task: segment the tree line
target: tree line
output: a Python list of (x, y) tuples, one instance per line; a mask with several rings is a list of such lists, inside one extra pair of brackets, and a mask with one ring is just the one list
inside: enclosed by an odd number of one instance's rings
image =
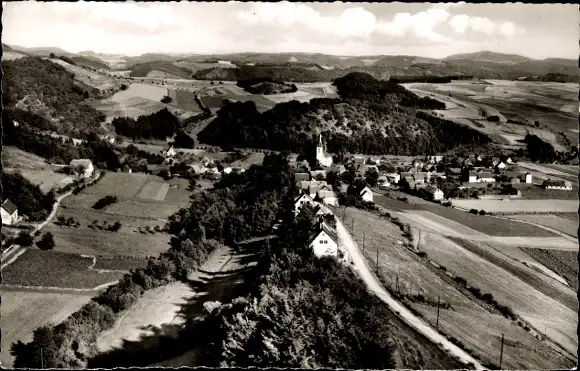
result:
[(8, 198), (18, 207), (18, 216), (26, 215), (30, 221), (40, 221), (45, 220), (48, 215), (51, 211), (56, 198), (52, 191), (45, 195), (38, 186), (33, 184), (18, 172), (14, 173), (10, 172), (2, 171), (2, 200)]

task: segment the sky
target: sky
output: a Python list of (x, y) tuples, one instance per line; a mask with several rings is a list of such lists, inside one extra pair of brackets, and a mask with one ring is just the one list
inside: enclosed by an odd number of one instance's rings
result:
[(578, 6), (573, 4), (531, 4), (401, 3), (323, 3), (193, 2), (151, 3), (43, 2), (4, 2), (2, 43), (27, 47), (58, 47), (73, 53), (89, 50), (102, 53), (136, 55), (147, 53), (211, 54), (245, 52), (291, 52), (322, 53), (342, 56), (357, 55), (410, 55), (439, 58), (458, 53), (467, 53), (486, 50), (541, 59), (551, 57), (577, 59), (579, 54), (579, 18)]

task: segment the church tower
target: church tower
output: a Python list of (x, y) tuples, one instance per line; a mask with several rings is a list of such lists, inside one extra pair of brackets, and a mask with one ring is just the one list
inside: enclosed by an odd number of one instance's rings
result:
[(332, 156), (327, 155), (325, 143), (323, 143), (322, 136), (323, 135), (319, 134), (319, 141), (316, 150), (316, 158), (321, 165), (325, 167), (331, 166), (332, 164)]

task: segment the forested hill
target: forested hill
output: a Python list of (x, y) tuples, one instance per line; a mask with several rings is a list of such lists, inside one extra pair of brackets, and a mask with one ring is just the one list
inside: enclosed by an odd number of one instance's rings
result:
[(253, 102), (225, 103), (218, 113), (217, 118), (197, 135), (201, 142), (214, 145), (261, 148), (299, 152), (311, 150), (319, 133), (323, 133), (328, 143), (328, 151), (339, 154), (345, 151), (372, 154), (391, 154), (408, 155), (425, 154), (448, 150), (460, 145), (479, 145), (492, 142), (488, 136), (467, 127), (420, 112), (418, 109), (443, 109), (445, 104), (428, 98), (421, 98), (396, 83), (376, 80), (372, 76), (362, 73), (352, 73), (334, 81), (341, 99), (313, 99), (309, 104), (295, 101), (279, 104), (267, 112), (259, 113)]
[(98, 90), (73, 79), (74, 75), (61, 66), (38, 57), (26, 57), (8, 61), (3, 61), (3, 102), (5, 110), (27, 112), (43, 117), (45, 123), (50, 124), (49, 128), (62, 134), (71, 134), (77, 136), (90, 130), (99, 130), (101, 121), (105, 119), (104, 115), (95, 109), (83, 103), (87, 98), (98, 97)]

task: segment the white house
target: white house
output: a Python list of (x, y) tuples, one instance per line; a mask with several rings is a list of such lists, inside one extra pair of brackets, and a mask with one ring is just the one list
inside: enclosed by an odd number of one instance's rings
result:
[(390, 183), (394, 183), (395, 184), (399, 183), (400, 179), (401, 179), (401, 175), (397, 173), (388, 173), (384, 176), (386, 176)]
[(444, 198), (444, 195), (443, 191), (436, 187), (429, 185), (427, 185), (424, 189), (429, 195), (432, 200), (436, 201), (441, 200)]
[(378, 184), (379, 188), (384, 189), (389, 187), (390, 185), (389, 179), (385, 176), (383, 175), (378, 178)]
[(76, 159), (71, 161), (70, 166), (73, 168), (83, 167), (83, 173), (82, 175), (84, 178), (91, 177), (94, 171), (94, 167), (91, 161), (87, 159)]
[(316, 149), (316, 158), (318, 162), (319, 162), (321, 166), (327, 167), (331, 166), (333, 161), (332, 156), (328, 155), (326, 152), (326, 146), (322, 139), (322, 135), (320, 133), (319, 137), (319, 141), (318, 145)]
[(232, 168), (230, 167), (226, 167), (223, 169), (223, 173), (226, 174), (230, 174), (232, 172)]
[(167, 157), (172, 157), (176, 155), (177, 153), (172, 145), (165, 151), (163, 151), (163, 155)]
[(338, 257), (338, 238), (336, 232), (329, 226), (325, 223), (321, 222), (319, 227), (311, 239), (310, 246), (313, 250), (315, 256), (321, 258), (319, 257), (327, 256)]
[(481, 182), (488, 183), (495, 182), (495, 178), (493, 176), (490, 172), (481, 171), (478, 175), (478, 181)]
[(371, 189), (367, 186), (365, 186), (359, 193), (361, 197), (364, 201), (371, 202), (373, 202), (373, 193)]
[(507, 166), (505, 162), (501, 161), (497, 164), (497, 166), (496, 167), (501, 170), (505, 169)]
[(444, 156), (442, 155), (434, 155), (432, 156), (428, 156), (428, 161), (433, 164), (436, 164), (442, 162)]
[(310, 205), (315, 207), (316, 203), (307, 193), (303, 192), (302, 193), (302, 194), (297, 197), (294, 202), (295, 208), (295, 214), (297, 215), (299, 212), (302, 205), (306, 204), (310, 204)]
[(18, 210), (16, 206), (10, 199), (6, 199), (2, 204), (0, 211), (1, 213), (2, 225), (12, 225), (16, 224), (19, 220), (18, 215)]
[(524, 175), (525, 183), (530, 184), (532, 183), (532, 174), (529, 172), (528, 172)]
[(202, 164), (191, 164), (189, 168), (197, 174), (202, 174), (208, 171), (207, 167)]
[(512, 161), (511, 157), (507, 157), (506, 161), (504, 161), (508, 164), (512, 164), (513, 163), (513, 159)]

